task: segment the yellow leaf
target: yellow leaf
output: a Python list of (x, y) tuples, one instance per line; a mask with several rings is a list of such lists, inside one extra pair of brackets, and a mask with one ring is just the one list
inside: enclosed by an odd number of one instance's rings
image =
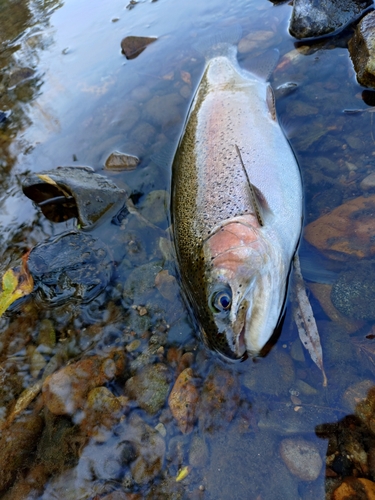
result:
[(70, 194), (67, 192), (53, 180), (50, 176), (43, 174), (39, 174), (36, 176), (40, 178), (40, 179), (48, 184), (55, 186), (58, 189), (63, 193), (66, 198), (70, 197)]
[(190, 471), (190, 467), (189, 466), (185, 466), (180, 469), (176, 478), (176, 482), (177, 482), (181, 481), (187, 477)]
[(0, 316), (7, 310), (12, 303), (23, 296), (30, 294), (34, 287), (33, 279), (27, 268), (27, 263), (28, 253), (23, 256), (21, 269), (8, 269), (3, 276), (2, 281), (2, 292), (0, 295)]

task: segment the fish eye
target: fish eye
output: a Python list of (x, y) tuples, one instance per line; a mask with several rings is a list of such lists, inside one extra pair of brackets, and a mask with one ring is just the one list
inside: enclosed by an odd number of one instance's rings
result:
[(230, 289), (225, 289), (214, 293), (211, 300), (213, 308), (214, 308), (215, 312), (225, 312), (229, 311), (230, 308), (232, 303), (232, 293)]

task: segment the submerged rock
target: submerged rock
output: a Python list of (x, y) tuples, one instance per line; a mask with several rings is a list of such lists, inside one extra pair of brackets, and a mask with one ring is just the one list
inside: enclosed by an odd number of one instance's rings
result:
[(369, 321), (375, 320), (375, 311), (373, 306), (375, 301), (375, 283), (374, 278), (375, 266), (375, 262), (371, 261), (357, 263), (352, 269), (341, 272), (337, 282), (332, 286), (331, 297), (333, 305), (344, 315), (353, 319)]
[(288, 438), (281, 441), (280, 446), (280, 455), (291, 473), (304, 481), (313, 481), (317, 479), (320, 473), (323, 463), (318, 450), (314, 443), (301, 438)]
[(206, 379), (201, 392), (201, 398), (197, 410), (200, 428), (205, 431), (212, 432), (225, 427), (233, 418), (239, 406), (240, 400), (240, 385), (237, 375), (216, 366), (215, 365)]
[(344, 481), (339, 487), (335, 489), (332, 496), (332, 500), (346, 500), (351, 498), (356, 499), (366, 500), (370, 500), (375, 498), (375, 483), (369, 480), (364, 478), (348, 477)]
[(133, 36), (129, 36), (124, 38), (121, 42), (121, 47), (122, 51), (126, 58), (130, 60), (135, 58), (139, 55), (145, 50), (147, 46), (156, 41), (158, 39), (155, 37), (145, 37)]
[(110, 356), (104, 357), (94, 356), (90, 358), (78, 361), (63, 368), (46, 378), (43, 384), (43, 395), (44, 403), (51, 412), (56, 415), (72, 415), (79, 409), (84, 408), (89, 391), (106, 383), (123, 372), (124, 368), (124, 355), (122, 351), (117, 349), (112, 352)]
[(191, 368), (187, 368), (182, 371), (177, 379), (169, 397), (169, 404), (173, 417), (175, 418), (180, 429), (184, 433), (189, 433), (193, 430), (193, 426), (196, 416), (196, 408), (199, 396), (199, 395), (194, 383), (193, 372)]
[(55, 306), (65, 304), (68, 300), (86, 303), (92, 300), (104, 290), (110, 281), (113, 270), (112, 258), (106, 245), (98, 239), (86, 233), (74, 231), (60, 235), (56, 238), (52, 238), (34, 247), (30, 253), (28, 260), (28, 267), (34, 281), (34, 288), (41, 300)]
[(125, 427), (125, 432), (121, 435), (121, 439), (133, 444), (137, 458), (130, 463), (130, 468), (134, 481), (139, 484), (146, 484), (158, 475), (162, 468), (166, 449), (165, 442), (159, 432), (148, 425), (137, 415), (133, 414), (129, 419)]
[(349, 201), (336, 208), (331, 212), (308, 224), (305, 230), (304, 236), (307, 241), (322, 252), (328, 257), (341, 260), (349, 255), (361, 258), (370, 256), (375, 254), (375, 242), (372, 237), (375, 233), (375, 195), (371, 195), (367, 197), (362, 196)]
[(334, 33), (342, 29), (361, 15), (365, 9), (372, 5), (373, 0), (294, 0), (292, 14), (289, 29), (291, 35), (299, 39), (319, 37)]
[(77, 217), (82, 227), (89, 227), (102, 217), (111, 207), (125, 199), (126, 193), (106, 177), (95, 173), (90, 167), (77, 166), (73, 167), (68, 166), (29, 175), (23, 182), (22, 187), (24, 194), (38, 205), (46, 217), (55, 222), (61, 222), (73, 217)]
[(375, 87), (375, 12), (371, 12), (363, 18), (356, 28), (355, 32), (348, 45), (351, 58), (353, 62), (357, 77), (358, 82), (362, 85), (371, 87)]
[(108, 170), (114, 170), (116, 171), (127, 170), (127, 171), (135, 169), (139, 163), (139, 158), (135, 156), (119, 152), (120, 151), (113, 151), (105, 161), (105, 168)]
[(165, 405), (170, 386), (170, 374), (167, 366), (161, 363), (146, 366), (138, 372), (135, 376), (128, 379), (125, 385), (125, 389), (130, 398), (136, 401), (139, 406), (150, 414), (155, 414)]
[(2, 431), (0, 442), (0, 492), (10, 487), (16, 477), (18, 472), (24, 465), (26, 460), (37, 445), (37, 441), (43, 429), (43, 419), (37, 414), (33, 413), (23, 417), (12, 425), (11, 427)]

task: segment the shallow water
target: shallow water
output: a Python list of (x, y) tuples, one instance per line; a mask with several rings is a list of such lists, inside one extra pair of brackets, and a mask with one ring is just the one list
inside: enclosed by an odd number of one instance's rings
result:
[[(17, 264), (24, 253), (47, 238), (77, 227), (74, 220), (53, 224), (22, 194), (21, 181), (27, 174), (65, 165), (89, 165), (125, 189), (148, 224), (129, 214), (117, 227), (111, 223), (112, 212), (92, 232), (110, 247), (116, 265), (110, 286), (89, 305), (73, 301), (53, 309), (37, 295), (17, 303), (0, 322), (2, 450), (0, 486), (3, 498), (115, 498), (113, 491), (124, 492), (119, 498), (199, 498), (304, 499), (321, 498), (348, 475), (375, 479), (371, 458), (374, 449), (370, 409), (361, 420), (351, 415), (358, 400), (357, 383), (375, 384), (373, 346), (365, 340), (374, 320), (362, 321), (349, 335), (342, 323), (330, 320), (315, 296), (310, 296), (322, 341), (328, 387), (323, 389), (321, 374), (301, 346), (289, 303), (281, 334), (267, 357), (228, 366), (204, 349), (179, 293), (169, 231), (170, 151), (179, 139), (189, 105), (205, 63), (198, 46), (224, 24), (239, 23), (245, 36), (253, 33), (254, 40), (238, 56), (242, 66), (251, 68), (253, 59), (276, 47), (281, 55), (271, 80), (274, 88), (291, 81), (299, 85), (292, 94), (277, 93), (277, 113), (298, 158), (304, 183), (306, 224), (364, 192), (359, 183), (375, 169), (373, 113), (347, 114), (344, 109), (367, 109), (375, 103), (375, 93), (358, 86), (346, 46), (353, 30), (317, 42), (297, 43), (286, 32), (291, 9), (288, 4), (275, 5), (265, 0), (230, 3), (159, 0), (135, 3), (70, 0), (63, 2), (2, 2), (0, 16), (7, 20), (0, 36), (0, 110), (12, 112), (0, 128), (1, 167), (0, 234), (4, 254), (1, 270)], [(97, 365), (87, 368), (92, 388), (106, 386), (113, 394), (84, 396), (73, 410), (57, 417), (39, 393), (13, 419), (14, 404), (28, 389), (68, 364), (73, 373), (82, 360), (114, 360), (118, 349), (125, 354), (125, 367), (110, 378)], [(168, 409), (167, 395), (181, 370), (190, 366), (199, 400), (192, 433), (183, 434)], [(287, 438), (313, 443), (324, 461), (326, 456), (331, 472), (326, 476), (324, 465), (316, 481), (303, 481), (291, 473), (281, 457), (281, 444)], [(325, 260), (302, 239), (300, 252), (307, 257), (303, 269), (308, 280), (331, 284), (339, 273), (358, 261)], [(152, 392), (165, 397), (152, 412), (127, 382), (133, 375), (160, 363), (168, 367)], [(114, 149), (139, 156), (141, 164), (132, 172), (104, 171), (104, 161)], [(120, 41), (130, 35), (159, 37), (135, 59), (129, 61), (121, 54)], [(188, 467), (186, 479), (176, 482), (179, 469)], [(152, 434), (159, 423), (163, 433)]]

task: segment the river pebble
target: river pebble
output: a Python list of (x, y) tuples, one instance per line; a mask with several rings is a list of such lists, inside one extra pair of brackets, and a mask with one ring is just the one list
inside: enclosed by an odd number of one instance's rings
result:
[(323, 463), (319, 451), (314, 443), (313, 443), (301, 438), (288, 438), (281, 441), (279, 450), (281, 457), (292, 474), (304, 481), (313, 481), (317, 479), (320, 473)]
[(168, 367), (161, 363), (151, 365), (147, 365), (134, 376), (127, 380), (125, 387), (125, 393), (139, 405), (144, 410), (151, 414), (155, 414), (165, 405), (170, 387), (170, 375)]
[(358, 320), (371, 321), (375, 320), (375, 311), (373, 307), (375, 300), (375, 283), (374, 279), (375, 265), (374, 261), (365, 261), (365, 260), (352, 266), (352, 268), (344, 271), (340, 274), (338, 279), (332, 288), (331, 295), (332, 302), (339, 312), (350, 318)]
[(64, 367), (46, 378), (43, 384), (43, 396), (44, 402), (48, 409), (56, 415), (73, 415), (78, 409), (83, 408), (89, 391), (108, 382), (123, 372), (125, 364), (124, 353), (120, 350), (114, 350), (109, 357), (94, 356), (77, 362)]
[(367, 379), (360, 382), (351, 385), (347, 388), (342, 397), (342, 402), (346, 409), (352, 414), (355, 410), (357, 405), (362, 402), (365, 401), (370, 390), (374, 387), (375, 383), (374, 380)]
[(195, 386), (193, 370), (191, 368), (187, 368), (181, 372), (177, 379), (169, 396), (168, 403), (173, 416), (177, 422), (179, 428), (185, 435), (191, 432), (196, 419), (196, 409), (199, 397), (197, 389)]
[(345, 479), (343, 483), (334, 491), (332, 496), (332, 500), (346, 500), (350, 499), (367, 500), (375, 500), (375, 483), (365, 478), (360, 478), (350, 477)]
[(121, 170), (133, 170), (136, 168), (140, 161), (138, 157), (117, 151), (113, 151), (108, 157), (105, 162), (105, 169), (118, 171)]
[(159, 474), (163, 465), (166, 448), (164, 439), (159, 432), (148, 425), (136, 414), (132, 414), (124, 429), (124, 434), (120, 436), (122, 440), (126, 440), (133, 444), (136, 450), (137, 457), (130, 465), (132, 475), (135, 482), (139, 484), (146, 484)]

